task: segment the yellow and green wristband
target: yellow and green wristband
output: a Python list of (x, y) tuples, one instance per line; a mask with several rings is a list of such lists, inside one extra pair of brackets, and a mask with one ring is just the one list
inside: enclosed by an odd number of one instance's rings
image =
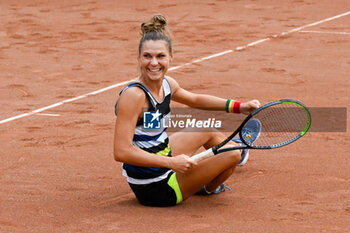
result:
[(231, 99), (228, 99), (226, 103), (226, 112), (229, 113), (240, 113), (240, 106), (242, 102), (240, 101), (235, 101)]

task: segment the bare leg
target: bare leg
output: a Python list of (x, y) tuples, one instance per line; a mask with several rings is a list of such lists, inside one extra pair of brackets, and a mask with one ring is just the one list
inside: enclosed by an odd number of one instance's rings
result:
[[(205, 185), (208, 191), (212, 191), (228, 178), (233, 172), (240, 159), (240, 151), (230, 151), (204, 160), (198, 163), (198, 165), (188, 172), (184, 173), (177, 173), (178, 182), (184, 199), (190, 197), (202, 187)], [(189, 132), (183, 131), (174, 134), (169, 137), (173, 155), (184, 154), (191, 156), (202, 146), (206, 149), (208, 149), (218, 144), (226, 138), (226, 136), (219, 132)]]

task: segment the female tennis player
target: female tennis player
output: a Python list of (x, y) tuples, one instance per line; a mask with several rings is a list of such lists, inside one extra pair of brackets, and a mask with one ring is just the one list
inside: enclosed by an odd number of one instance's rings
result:
[[(248, 156), (248, 151), (231, 151), (204, 160), (197, 163), (190, 160), (190, 156), (202, 147), (207, 149), (217, 145), (227, 137), (221, 133), (212, 131), (208, 132), (177, 132), (168, 137), (164, 125), (158, 129), (147, 129), (143, 124), (145, 113), (153, 112), (152, 118), (162, 118), (170, 114), (170, 101), (172, 100), (195, 108), (207, 110), (218, 109), (224, 111), (248, 114), (260, 106), (259, 100), (253, 100), (243, 103), (237, 101), (229, 100), (209, 95), (197, 94), (185, 90), (172, 78), (166, 75), (168, 69), (173, 58), (172, 47), (165, 17), (161, 15), (156, 15), (141, 25), (142, 34), (139, 45), (139, 53), (138, 60), (140, 68), (140, 74), (138, 78), (123, 89), (116, 104), (115, 109), (117, 115), (115, 128), (114, 147), (114, 154), (115, 160), (123, 163), (123, 173), (140, 204), (151, 206), (172, 206), (180, 203), (194, 194), (212, 194), (221, 192), (225, 190), (223, 183), (233, 173), (236, 166), (244, 164)], [(250, 130), (251, 140), (255, 140), (259, 133), (259, 125), (252, 125)], [(239, 139), (231, 142), (232, 144), (239, 143)]]

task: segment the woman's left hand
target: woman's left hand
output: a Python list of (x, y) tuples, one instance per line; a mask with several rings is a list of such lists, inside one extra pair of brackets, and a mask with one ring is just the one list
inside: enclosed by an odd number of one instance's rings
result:
[(256, 109), (260, 107), (261, 104), (260, 103), (258, 100), (250, 100), (252, 101), (245, 102), (240, 105), (240, 112), (247, 115), (249, 114)]

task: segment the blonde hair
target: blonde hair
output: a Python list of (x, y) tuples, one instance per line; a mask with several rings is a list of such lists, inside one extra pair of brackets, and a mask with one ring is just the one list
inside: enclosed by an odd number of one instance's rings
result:
[(149, 40), (158, 41), (156, 40), (161, 40), (166, 41), (168, 45), (169, 53), (172, 54), (172, 47), (171, 43), (170, 34), (171, 34), (167, 26), (167, 22), (166, 18), (162, 15), (158, 14), (159, 15), (154, 15), (150, 20), (141, 24), (141, 37), (139, 45), (139, 54), (141, 54), (141, 50), (144, 42)]

